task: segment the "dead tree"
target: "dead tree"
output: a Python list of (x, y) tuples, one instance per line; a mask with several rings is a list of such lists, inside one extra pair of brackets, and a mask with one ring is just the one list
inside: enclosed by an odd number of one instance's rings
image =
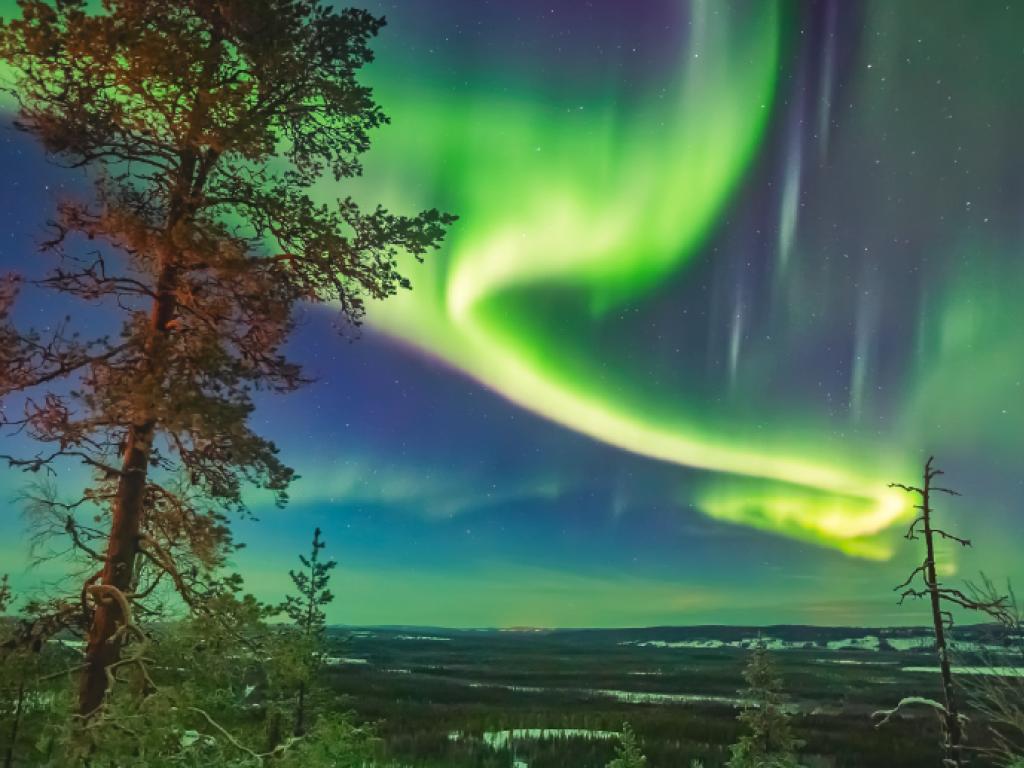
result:
[(944, 737), (943, 748), (944, 752), (943, 765), (949, 768), (958, 768), (964, 765), (964, 716), (959, 712), (951, 665), (948, 633), (953, 627), (953, 615), (947, 606), (982, 612), (995, 616), (1005, 605), (1005, 598), (996, 598), (990, 601), (979, 601), (969, 596), (961, 590), (947, 586), (938, 580), (935, 546), (936, 537), (958, 543), (962, 547), (971, 547), (971, 542), (934, 525), (932, 501), (933, 494), (940, 493), (952, 496), (960, 496), (957, 491), (934, 484), (935, 479), (944, 473), (933, 466), (934, 457), (929, 457), (925, 465), (921, 487), (895, 483), (889, 486), (919, 495), (920, 503), (914, 506), (918, 513), (908, 528), (904, 538), (912, 541), (923, 540), (925, 548), (924, 559), (895, 590), (900, 592), (900, 605), (908, 598), (920, 599), (925, 598), (929, 601), (944, 699), (941, 703), (918, 697), (906, 697), (893, 709), (873, 713), (881, 719), (878, 725), (886, 724), (890, 717), (906, 706), (921, 704), (934, 708), (942, 722)]

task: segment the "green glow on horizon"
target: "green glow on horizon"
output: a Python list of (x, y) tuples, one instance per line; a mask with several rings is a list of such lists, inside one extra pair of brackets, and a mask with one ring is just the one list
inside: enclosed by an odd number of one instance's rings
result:
[[(573, 324), (595, 322), (612, 310), (637, 303), (694, 259), (757, 153), (771, 113), (780, 61), (783, 15), (776, 1), (743, 10), (692, 3), (700, 35), (681, 43), (677, 76), (664, 89), (665, 98), (647, 100), (622, 116), (612, 97), (573, 107), (545, 102), (542, 84), (528, 83), (521, 98), (480, 89), (454, 100), (434, 74), (380, 78), (376, 88), (396, 123), (380, 135), (368, 164), (374, 191), (386, 190), (388, 199), (412, 206), (442, 204), (460, 215), (441, 255), (409, 270), (416, 289), (372, 309), (369, 320), (379, 329), (445, 360), (516, 404), (575, 431), (630, 452), (682, 466), (776, 482), (787, 490), (744, 496), (743, 485), (724, 495), (721, 481), (696, 504), (708, 516), (828, 546), (857, 557), (886, 558), (892, 550), (871, 538), (908, 515), (908, 504), (886, 490), (875, 460), (790, 434), (765, 435), (701, 410), (699, 402), (650, 403), (639, 386), (631, 390), (602, 382), (600, 352), (590, 357), (583, 340), (572, 337)], [(545, 291), (557, 291), (565, 327), (536, 321)]]

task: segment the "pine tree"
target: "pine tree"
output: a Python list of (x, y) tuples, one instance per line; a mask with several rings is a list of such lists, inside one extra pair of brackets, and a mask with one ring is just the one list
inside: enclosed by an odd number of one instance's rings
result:
[(288, 595), (282, 609), (292, 621), (304, 642), (300, 645), (310, 651), (305, 678), (299, 681), (295, 714), (294, 736), (302, 736), (306, 730), (307, 686), (323, 656), (323, 644), (326, 625), (326, 615), (324, 608), (333, 601), (334, 596), (328, 588), (331, 572), (338, 565), (334, 560), (320, 561), (320, 553), (327, 546), (321, 539), (321, 529), (315, 528), (309, 557), (299, 555), (304, 570), (298, 571), (292, 570), (288, 573), (299, 595)]
[(22, 280), (15, 276), (0, 280), (0, 398), (22, 392), (24, 409), (4, 411), (0, 421), (37, 442), (37, 452), (3, 457), (15, 468), (58, 475), (76, 461), (93, 473), (92, 482), (64, 502), (46, 493), (35, 500), (42, 533), (65, 538), (88, 575), (81, 587), (53, 604), (51, 626), (79, 630), (87, 638), (77, 712), (88, 719), (102, 711), (111, 682), (145, 661), (125, 648), (144, 641), (137, 620), (159, 584), (170, 584), (192, 611), (220, 620), (204, 608), (210, 577), (233, 549), (226, 514), (247, 512), (242, 490), (247, 483), (266, 488), (284, 505), (293, 472), (250, 424), (255, 391), (288, 392), (306, 382), (299, 367), (281, 354), (301, 302), (332, 303), (346, 320), (360, 322), (367, 300), (384, 298), (409, 285), (396, 266), (401, 252), (419, 257), (437, 246), (452, 218), (435, 210), (404, 218), (377, 207), (366, 211), (348, 197), (329, 205), (314, 200), (310, 189), (327, 175), (339, 184), (359, 174), (371, 131), (388, 120), (356, 75), (372, 58), (370, 43), (385, 21), (366, 12), (315, 0), (17, 0), (21, 16), (0, 22), (0, 60), (8, 66), (7, 89), (17, 102), (16, 128), (38, 139), (52, 162), (90, 174), (92, 195), (62, 202), (44, 250), (57, 261), (50, 274), (27, 284), (86, 303), (119, 333), (91, 336), (67, 319), (38, 331), (14, 329), (9, 310)]
[(616, 750), (616, 757), (608, 764), (607, 768), (644, 768), (648, 762), (642, 751), (642, 744), (629, 723), (625, 721)]
[(759, 640), (752, 652), (743, 674), (748, 687), (740, 692), (746, 704), (738, 719), (749, 731), (731, 748), (732, 755), (728, 764), (729, 768), (794, 768), (798, 765), (796, 754), (801, 744), (792, 733), (789, 716), (785, 709), (786, 699), (782, 691), (782, 684), (763, 640)]

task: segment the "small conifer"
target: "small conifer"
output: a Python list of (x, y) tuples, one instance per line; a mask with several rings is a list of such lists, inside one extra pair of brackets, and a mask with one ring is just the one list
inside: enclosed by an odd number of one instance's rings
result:
[(608, 764), (607, 768), (644, 768), (648, 762), (642, 751), (642, 743), (633, 730), (630, 724), (626, 722), (619, 737), (619, 743), (616, 750), (616, 757)]
[(782, 685), (764, 641), (760, 640), (754, 648), (743, 675), (748, 687), (741, 692), (746, 704), (738, 719), (748, 731), (731, 749), (732, 756), (728, 764), (729, 768), (794, 768), (798, 766), (796, 752), (802, 744), (793, 736), (789, 715), (786, 710), (786, 699), (782, 691)]

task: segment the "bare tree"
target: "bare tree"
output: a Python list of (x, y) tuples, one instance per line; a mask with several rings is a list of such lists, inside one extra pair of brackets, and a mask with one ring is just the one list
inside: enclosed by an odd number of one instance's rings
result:
[(307, 380), (282, 353), (299, 302), (335, 303), (346, 321), (360, 322), (367, 298), (384, 298), (409, 285), (396, 266), (401, 251), (419, 257), (437, 246), (452, 218), (433, 209), (405, 218), (378, 207), (366, 213), (349, 197), (328, 205), (312, 200), (308, 189), (328, 173), (339, 183), (359, 173), (371, 130), (388, 120), (356, 75), (373, 58), (369, 45), (384, 21), (360, 10), (339, 10), (320, 0), (106, 0), (101, 10), (85, 0), (19, 0), (20, 17), (0, 24), (0, 57), (10, 68), (17, 128), (37, 138), (53, 162), (88, 172), (94, 186), (90, 199), (63, 201), (43, 249), (57, 264), (45, 278), (21, 282), (86, 302), (122, 323), (119, 334), (86, 336), (67, 319), (37, 331), (18, 331), (7, 316), (20, 279), (0, 282), (0, 399), (20, 392), (21, 414), (4, 413), (1, 421), (40, 445), (35, 454), (5, 456), (12, 467), (55, 473), (78, 461), (92, 472), (92, 482), (69, 501), (38, 499), (47, 529), (64, 537), (88, 568), (78, 593), (54, 602), (49, 620), (36, 622), (34, 633), (72, 625), (88, 639), (77, 708), (84, 717), (99, 711), (118, 677), (142, 662), (139, 654), (121, 654), (124, 645), (141, 642), (137, 619), (147, 616), (146, 598), (166, 583), (196, 612), (216, 586), (212, 575), (233, 547), (226, 512), (246, 513), (241, 490), (247, 482), (270, 490), (283, 505), (293, 472), (249, 425), (254, 391), (293, 391)]
[(940, 493), (959, 497), (958, 491), (936, 485), (932, 482), (944, 473), (933, 466), (934, 457), (929, 457), (925, 465), (920, 487), (896, 483), (889, 485), (919, 496), (920, 503), (914, 506), (918, 513), (908, 528), (904, 538), (912, 541), (923, 540), (925, 549), (924, 559), (895, 590), (900, 592), (900, 605), (908, 598), (929, 600), (944, 701), (940, 703), (920, 697), (909, 697), (902, 700), (895, 709), (875, 712), (881, 726), (902, 708), (913, 705), (925, 705), (935, 709), (943, 726), (943, 764), (952, 768), (958, 768), (964, 764), (964, 718), (958, 707), (957, 693), (952, 672), (948, 634), (953, 627), (953, 615), (949, 608), (954, 607), (996, 615), (1005, 605), (1005, 598), (996, 596), (989, 600), (979, 600), (956, 588), (947, 586), (938, 580), (935, 543), (936, 538), (955, 542), (963, 547), (971, 547), (971, 541), (953, 534), (934, 525), (932, 501), (934, 494)]

